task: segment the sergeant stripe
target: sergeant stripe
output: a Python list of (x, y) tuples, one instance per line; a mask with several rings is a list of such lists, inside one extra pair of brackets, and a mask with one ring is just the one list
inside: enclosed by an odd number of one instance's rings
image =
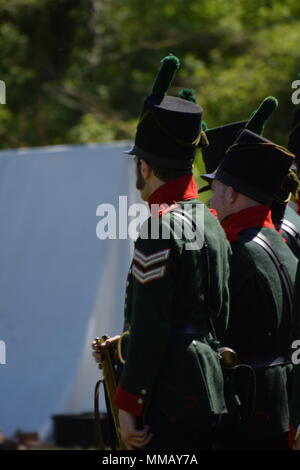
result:
[(144, 272), (142, 271), (134, 264), (132, 267), (132, 274), (135, 279), (139, 282), (144, 285), (145, 284), (156, 279), (162, 278), (165, 274), (166, 270), (166, 265), (164, 265), (158, 268), (153, 269), (149, 271)]
[(161, 261), (164, 261), (168, 259), (170, 253), (170, 249), (168, 249), (162, 250), (148, 256), (136, 248), (135, 249), (133, 259), (139, 263), (143, 268), (146, 268)]

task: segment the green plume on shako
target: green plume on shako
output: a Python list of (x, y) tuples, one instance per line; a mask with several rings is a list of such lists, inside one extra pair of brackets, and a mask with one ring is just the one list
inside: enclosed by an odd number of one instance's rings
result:
[(266, 97), (257, 110), (253, 113), (245, 127), (245, 129), (250, 130), (255, 133), (261, 135), (263, 131), (267, 121), (273, 112), (274, 112), (278, 105), (278, 101), (274, 96)]
[(161, 61), (159, 70), (154, 81), (151, 94), (144, 99), (143, 108), (137, 126), (137, 130), (133, 147), (125, 153), (141, 158), (154, 167), (173, 169), (180, 175), (189, 173), (192, 168), (197, 148), (204, 145), (203, 131), (201, 133), (201, 124), (203, 111), (202, 107), (195, 103), (178, 97), (168, 95), (167, 93), (175, 74), (179, 68), (180, 62), (176, 56), (170, 54)]
[(148, 98), (153, 99), (155, 96), (155, 101), (157, 100), (158, 102), (162, 101), (168, 90), (171, 84), (176, 73), (180, 66), (180, 61), (174, 54), (170, 54), (161, 60), (161, 66), (154, 81), (150, 97)]
[(209, 130), (208, 126), (206, 122), (206, 121), (203, 120), (202, 123), (202, 130), (205, 132)]
[[(191, 89), (182, 89), (179, 93), (178, 95), (180, 98), (193, 103), (198, 104), (197, 97), (196, 99), (195, 91)], [(206, 129), (208, 129), (207, 125), (205, 121), (202, 121), (201, 128), (201, 147), (206, 148), (209, 144), (209, 143), (205, 133)]]
[(198, 104), (195, 94), (194, 90), (190, 89), (182, 89), (179, 93), (178, 95), (179, 97), (188, 101), (193, 102), (197, 104)]
[[(178, 96), (183, 99), (187, 100), (196, 104), (198, 104), (197, 97), (196, 99), (195, 91), (191, 89), (183, 89), (179, 92)], [(203, 131), (205, 132), (208, 130), (208, 126), (206, 122), (207, 121), (202, 120), (202, 124), (201, 126)]]

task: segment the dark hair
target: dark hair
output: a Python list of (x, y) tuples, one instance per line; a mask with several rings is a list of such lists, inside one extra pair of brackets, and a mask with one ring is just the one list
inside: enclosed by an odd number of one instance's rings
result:
[[(180, 177), (193, 174), (192, 169), (179, 169), (167, 168), (153, 167), (150, 163), (146, 162), (151, 168), (155, 176), (164, 182), (168, 182), (172, 180), (176, 179)], [(142, 159), (138, 158), (138, 162)]]
[(155, 168), (151, 167), (153, 172), (155, 176), (161, 180), (161, 181), (168, 182), (177, 178), (182, 177), (180, 176), (192, 175), (192, 169), (187, 170), (177, 169), (171, 169), (159, 168), (155, 167)]

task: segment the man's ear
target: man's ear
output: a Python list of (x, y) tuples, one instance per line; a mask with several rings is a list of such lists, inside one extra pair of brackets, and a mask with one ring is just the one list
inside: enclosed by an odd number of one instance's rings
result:
[(227, 195), (228, 201), (230, 204), (234, 204), (236, 201), (238, 197), (238, 193), (239, 194), (233, 187), (229, 186), (227, 188)]
[(141, 159), (140, 160), (140, 165), (141, 173), (144, 179), (147, 180), (149, 177), (152, 171), (151, 167), (150, 166), (145, 160)]

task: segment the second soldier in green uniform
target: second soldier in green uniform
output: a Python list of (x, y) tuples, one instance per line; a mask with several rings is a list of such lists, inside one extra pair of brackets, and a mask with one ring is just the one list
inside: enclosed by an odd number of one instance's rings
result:
[(288, 387), (292, 367), (289, 360), (290, 343), (289, 338), (291, 311), (291, 297), (296, 268), (296, 259), (275, 229), (271, 216), (270, 207), (287, 176), (294, 157), (289, 151), (245, 129), (228, 150), (224, 159), (213, 174), (204, 177), (212, 182), (213, 195), (209, 204), (216, 209), (233, 251), (231, 261), (230, 286), (230, 314), (228, 327), (223, 343), (232, 347), (238, 354), (240, 362), (251, 366), (255, 373), (256, 391), (254, 402), (254, 413), (241, 423), (234, 423), (226, 429), (223, 435), (223, 446), (229, 448), (258, 449), (287, 448), (287, 433), (289, 428)]

